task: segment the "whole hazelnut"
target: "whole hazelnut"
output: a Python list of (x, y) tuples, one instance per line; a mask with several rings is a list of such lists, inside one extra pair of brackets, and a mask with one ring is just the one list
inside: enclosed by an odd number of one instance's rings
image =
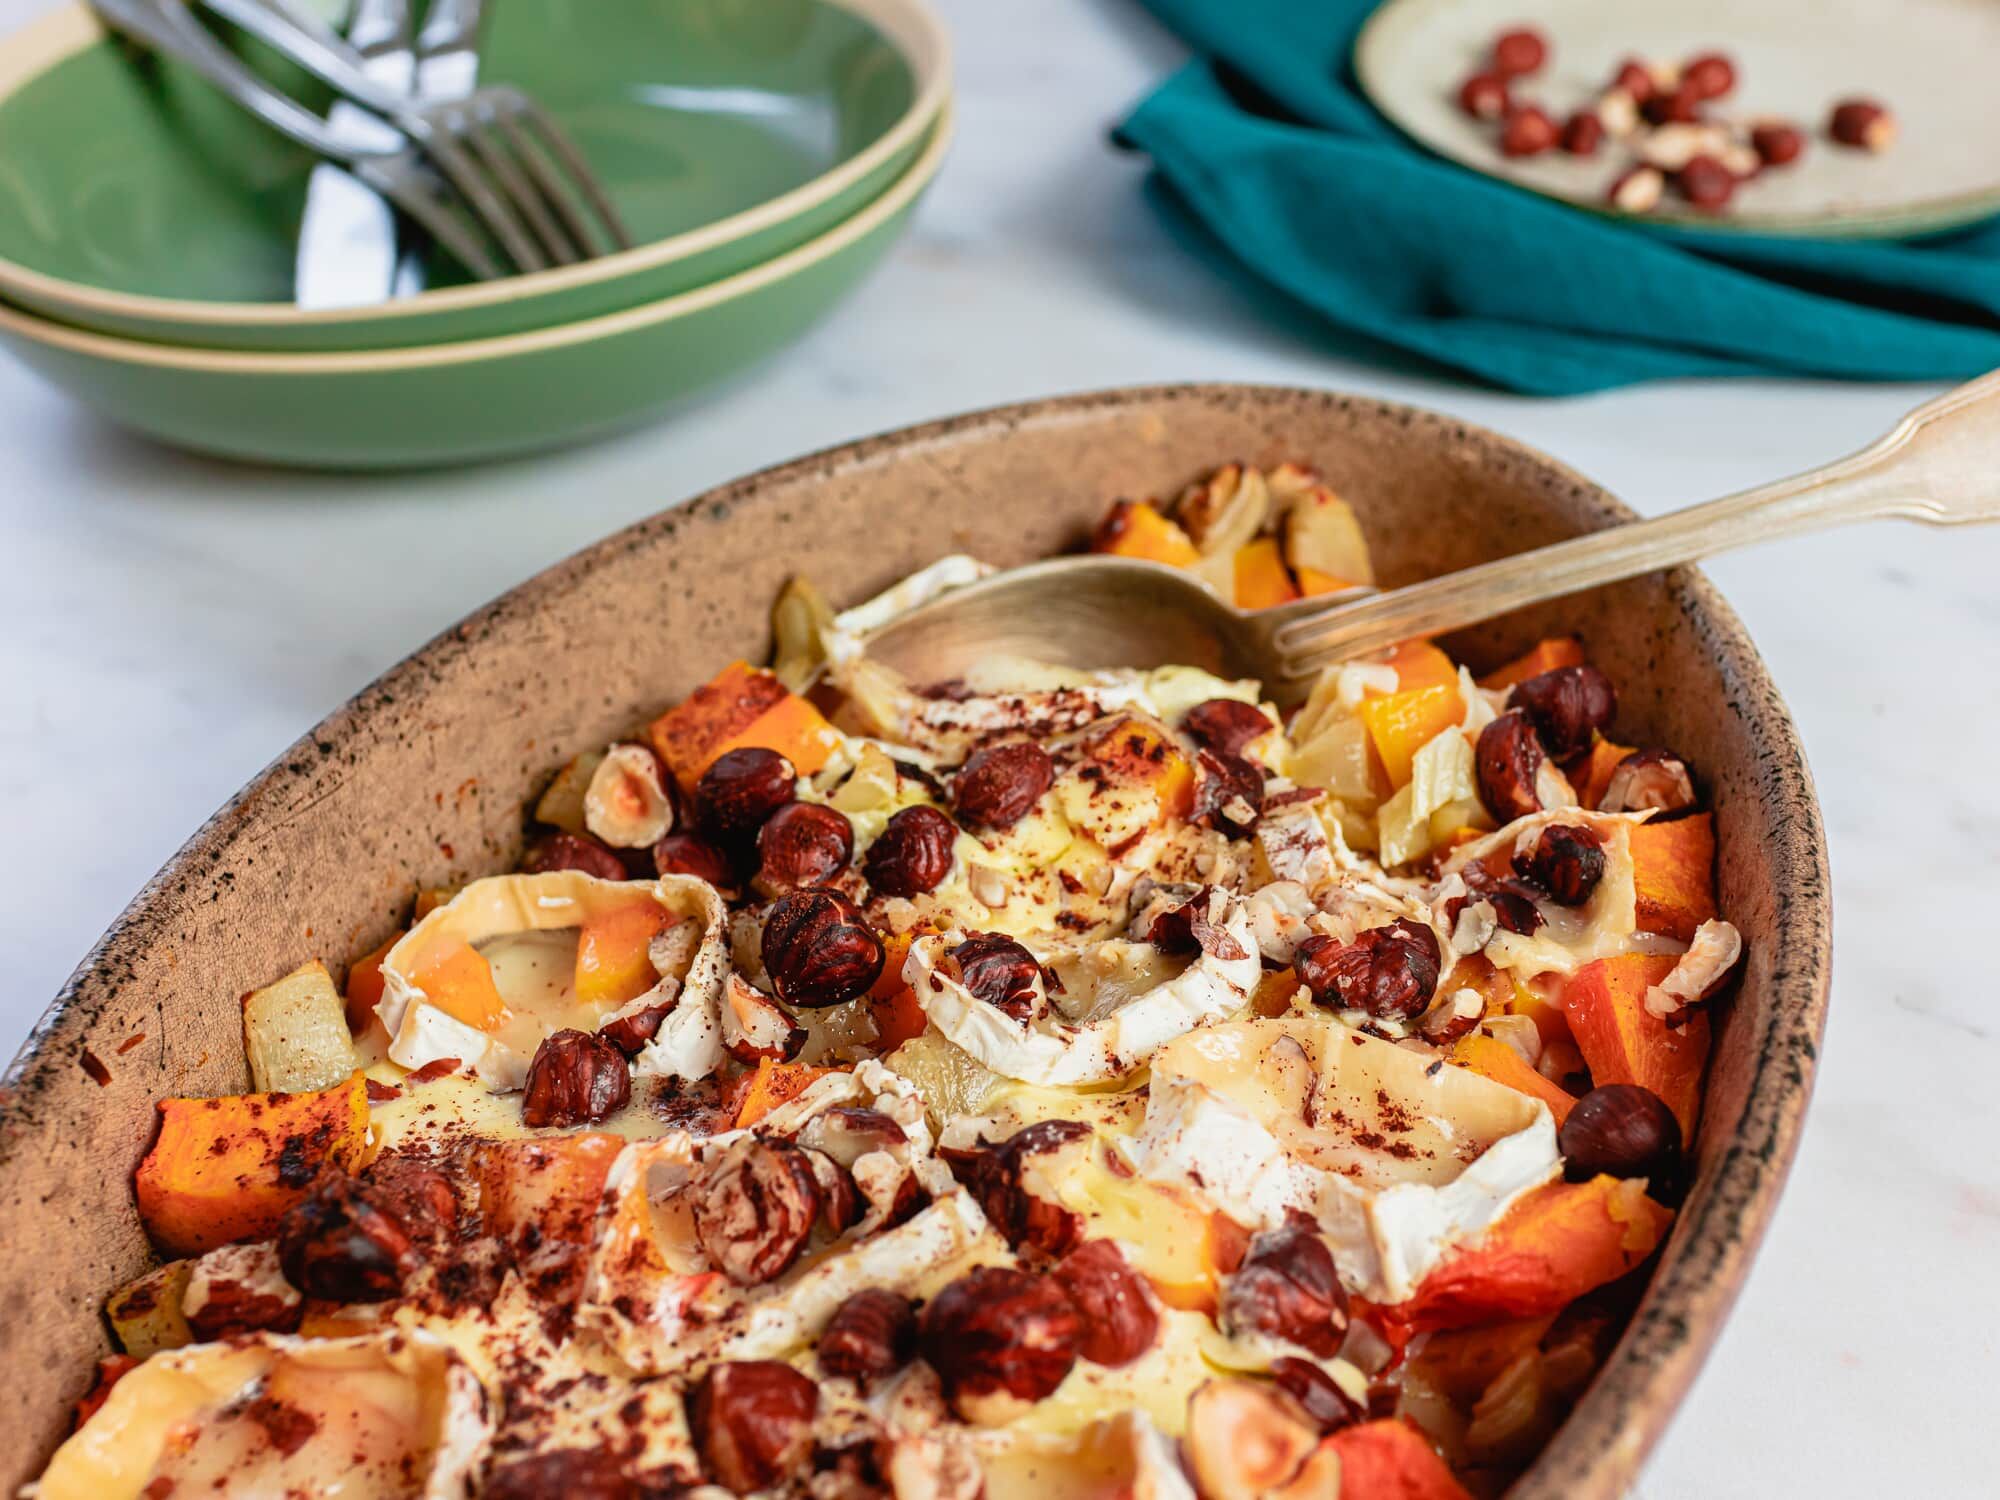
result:
[(1651, 810), (1663, 816), (1673, 816), (1694, 808), (1698, 799), (1691, 774), (1683, 760), (1668, 749), (1641, 749), (1624, 758), (1614, 769), (1598, 802), (1601, 811), (1615, 813)]
[(1515, 686), (1507, 699), (1507, 708), (1523, 712), (1532, 724), (1547, 755), (1564, 762), (1588, 749), (1596, 735), (1608, 729), (1616, 714), (1616, 694), (1607, 676), (1594, 666), (1565, 666), (1531, 677)]
[(625, 1106), (630, 1099), (630, 1069), (624, 1055), (612, 1041), (600, 1035), (566, 1028), (549, 1035), (538, 1047), (529, 1066), (523, 1092), (522, 1121), (531, 1128), (567, 1127), (600, 1121)]
[(887, 1288), (873, 1287), (856, 1292), (838, 1307), (818, 1339), (817, 1351), (821, 1365), (829, 1374), (863, 1380), (887, 1376), (902, 1368), (913, 1357), (916, 1338), (916, 1316), (909, 1298)]
[(1828, 134), (1837, 144), (1875, 152), (1885, 151), (1894, 143), (1898, 132), (1896, 119), (1884, 106), (1872, 100), (1856, 98), (1839, 101), (1829, 115)]
[(1249, 835), (1263, 806), (1265, 794), (1264, 772), (1257, 764), (1242, 756), (1202, 748), (1197, 751), (1197, 763), (1200, 774), (1194, 821), (1236, 838)]
[(1208, 699), (1187, 712), (1181, 726), (1202, 746), (1223, 755), (1240, 756), (1248, 745), (1269, 732), (1275, 727), (1270, 718), (1256, 705), (1234, 698)]
[(1503, 117), (1511, 103), (1507, 80), (1500, 74), (1491, 71), (1472, 74), (1461, 84), (1457, 98), (1460, 109), (1468, 116), (1481, 120), (1496, 120)]
[(1653, 1091), (1637, 1084), (1616, 1083), (1599, 1086), (1582, 1096), (1570, 1110), (1559, 1132), (1559, 1149), (1565, 1160), (1565, 1174), (1570, 1181), (1586, 1181), (1602, 1173), (1621, 1178), (1648, 1177), (1654, 1187), (1671, 1187), (1680, 1165), (1683, 1136), (1675, 1112)]
[(540, 874), (561, 871), (577, 871), (603, 880), (622, 881), (628, 878), (625, 865), (616, 854), (589, 834), (557, 832), (535, 843), (523, 857), (520, 868), (524, 874)]
[(830, 881), (848, 867), (853, 851), (853, 831), (849, 819), (835, 808), (816, 803), (794, 802), (778, 809), (763, 825), (756, 836), (759, 865), (754, 884), (761, 893), (770, 896)]
[(1025, 1190), (1023, 1170), (1034, 1155), (1065, 1149), (1094, 1135), (1089, 1126), (1077, 1121), (1051, 1120), (1028, 1125), (1002, 1142), (966, 1148), (942, 1148), (938, 1154), (979, 1205), (992, 1226), (1020, 1253), (1048, 1259), (1066, 1254), (1080, 1238), (1081, 1221), (1072, 1211)]
[(1697, 123), (1702, 119), (1703, 96), (1682, 82), (1671, 88), (1658, 88), (1641, 104), (1641, 111), (1647, 121), (1656, 126)]
[(962, 822), (1000, 831), (1013, 826), (1030, 811), (1054, 782), (1053, 760), (1041, 746), (1025, 741), (1015, 741), (975, 750), (953, 780), (953, 804)]
[(924, 1307), (919, 1327), (919, 1351), (937, 1372), (953, 1406), (965, 1420), (983, 1424), (1009, 1420), (1026, 1405), (1048, 1397), (1061, 1385), (1076, 1362), (1082, 1322), (1075, 1304), (1057, 1283), (1047, 1278), (1011, 1268), (984, 1265), (948, 1285)]
[(1537, 105), (1515, 105), (1505, 116), (1500, 137), (1500, 148), (1504, 155), (1515, 158), (1526, 157), (1544, 153), (1557, 145), (1560, 132), (1551, 117)]
[(1571, 115), (1564, 127), (1561, 139), (1562, 149), (1568, 154), (1586, 157), (1596, 154), (1605, 136), (1605, 124), (1597, 112), (1588, 110), (1579, 110)]
[(1317, 1004), (1333, 1009), (1362, 1011), (1380, 1020), (1407, 1020), (1421, 1014), (1433, 1001), (1441, 971), (1441, 949), (1431, 928), (1406, 918), (1359, 933), (1349, 944), (1319, 933), (1308, 937), (1295, 951), (1294, 966)]
[(1495, 39), (1492, 49), (1493, 69), (1504, 77), (1518, 77), (1533, 74), (1544, 66), (1548, 53), (1547, 43), (1539, 32), (1528, 28), (1515, 28), (1502, 33)]
[(1588, 902), (1601, 880), (1606, 867), (1602, 839), (1595, 830), (1580, 824), (1551, 823), (1542, 827), (1530, 846), (1515, 853), (1512, 863), (1516, 873), (1548, 893), (1557, 904), (1567, 907), (1579, 907)]
[(1365, 1409), (1352, 1398), (1315, 1362), (1293, 1356), (1281, 1356), (1271, 1362), (1271, 1373), (1278, 1388), (1290, 1396), (1316, 1425), (1323, 1436), (1360, 1421), (1366, 1415)]
[(674, 832), (667, 835), (654, 846), (652, 859), (659, 875), (688, 875), (704, 880), (722, 891), (734, 889), (735, 878), (729, 857), (717, 846), (700, 836), (684, 832)]
[(1088, 1361), (1107, 1367), (1120, 1367), (1136, 1360), (1156, 1343), (1160, 1318), (1143, 1279), (1133, 1271), (1114, 1242), (1098, 1238), (1079, 1245), (1054, 1266), (1050, 1274), (1077, 1307), (1082, 1319), (1077, 1351)]
[(731, 750), (717, 758), (701, 775), (694, 788), (694, 807), (705, 831), (723, 843), (733, 845), (748, 842), (774, 812), (796, 798), (797, 770), (786, 757), (765, 747), (749, 746)]
[(1791, 123), (1780, 121), (1764, 121), (1752, 127), (1749, 143), (1766, 166), (1786, 166), (1797, 160), (1803, 152), (1805, 145), (1805, 134)]
[(1330, 1248), (1317, 1231), (1303, 1224), (1290, 1224), (1254, 1236), (1242, 1265), (1225, 1281), (1218, 1311), (1223, 1328), (1231, 1334), (1256, 1333), (1296, 1345), (1321, 1358), (1329, 1358), (1339, 1350), (1349, 1322), (1348, 1295), (1339, 1280)]
[(903, 809), (892, 816), (868, 850), (864, 862), (864, 872), (873, 890), (881, 895), (908, 898), (931, 892), (949, 876), (958, 831), (949, 816), (936, 807), (920, 804)]
[(1683, 67), (1680, 86), (1690, 91), (1699, 99), (1706, 101), (1723, 98), (1733, 90), (1737, 80), (1735, 67), (1729, 58), (1719, 53), (1706, 53), (1693, 58)]
[(278, 1258), (286, 1280), (307, 1296), (342, 1303), (379, 1302), (400, 1296), (404, 1280), (422, 1261), (402, 1220), (372, 1191), (344, 1173), (329, 1172), (310, 1195), (285, 1213), (277, 1233)]
[(1656, 92), (1656, 84), (1653, 73), (1644, 63), (1634, 58), (1628, 58), (1621, 61), (1609, 86), (1626, 94), (1636, 103), (1642, 104)]
[(1497, 822), (1504, 824), (1539, 810), (1542, 806), (1541, 783), (1546, 757), (1527, 716), (1518, 710), (1501, 714), (1483, 729), (1475, 746), (1476, 781), (1481, 801)]
[(765, 917), (761, 943), (761, 957), (781, 1000), (794, 1007), (822, 1007), (842, 1004), (867, 992), (880, 976), (886, 959), (882, 942), (857, 905), (836, 892), (818, 887), (790, 893), (775, 903)]
[(693, 1194), (693, 1225), (697, 1241), (714, 1265), (739, 1286), (755, 1286), (772, 1280), (789, 1268), (802, 1252), (821, 1210), (821, 1197), (814, 1168), (805, 1151), (791, 1142), (748, 1137), (735, 1141), (709, 1162), (688, 1190)]
[(1692, 206), (1704, 212), (1717, 212), (1726, 207), (1733, 196), (1737, 179), (1719, 159), (1705, 154), (1697, 154), (1686, 162), (1675, 175), (1675, 184), (1684, 199)]
[(1648, 213), (1656, 209), (1662, 200), (1665, 188), (1665, 176), (1659, 169), (1649, 165), (1642, 164), (1630, 168), (1616, 179), (1607, 193), (1607, 201), (1611, 206), (1628, 213)]
[(1001, 933), (973, 933), (947, 953), (949, 964), (957, 969), (960, 983), (976, 997), (1025, 1025), (1033, 1019), (1043, 1002), (1038, 980), (1042, 976), (1039, 963), (1024, 945)]
[(787, 1364), (772, 1360), (723, 1362), (709, 1368), (690, 1391), (687, 1400), (688, 1423), (708, 1475), (738, 1495), (750, 1494), (796, 1475), (805, 1469), (812, 1449), (812, 1425), (818, 1409), (818, 1385)]

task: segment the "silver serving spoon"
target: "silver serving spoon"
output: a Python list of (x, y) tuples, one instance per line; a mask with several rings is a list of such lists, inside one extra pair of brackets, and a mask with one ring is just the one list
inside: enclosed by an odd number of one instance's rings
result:
[(2000, 370), (1911, 411), (1889, 434), (1855, 455), (1794, 477), (1650, 519), (1618, 526), (1393, 590), (1358, 588), (1247, 613), (1222, 602), (1189, 573), (1160, 564), (1106, 556), (1064, 557), (1009, 570), (948, 593), (893, 620), (868, 638), (867, 653), (921, 682), (947, 681), (1000, 652), (1075, 668), (1145, 667), (1185, 662), (1226, 676), (1257, 678), (1280, 707), (1302, 700), (1324, 666), (1404, 640), (1459, 628), (1529, 605), (1745, 546), (1851, 522), (1895, 517), (1948, 526), (2000, 519)]

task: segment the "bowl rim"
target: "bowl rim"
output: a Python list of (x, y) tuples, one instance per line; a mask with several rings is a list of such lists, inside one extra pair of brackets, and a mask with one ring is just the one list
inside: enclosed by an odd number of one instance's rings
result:
[[(365, 307), (306, 310), (286, 303), (214, 301), (165, 297), (100, 288), (32, 268), (0, 255), (0, 295), (30, 295), (49, 303), (131, 321), (180, 322), (241, 329), (358, 326), (492, 306), (637, 275), (706, 252), (793, 219), (842, 194), (917, 141), (944, 110), (951, 95), (952, 57), (948, 31), (928, 0), (816, 0), (854, 14), (873, 25), (909, 63), (918, 83), (906, 111), (870, 145), (809, 181), (757, 205), (683, 233), (576, 264), (436, 290)], [(70, 0), (61, 8), (0, 41), (0, 103), (59, 63), (113, 34), (83, 0)]]
[[(1796, 724), (1742, 623), (1711, 582), (1693, 567), (1667, 572), (1668, 601), (1697, 631), (1701, 650), (1723, 675), (1727, 701), (1766, 733), (1755, 757), (1752, 798), (1774, 811), (1775, 835), (1763, 845), (1778, 877), (1769, 1001), (1760, 1030), (1738, 1039), (1755, 1053), (1743, 1117), (1706, 1166), (1677, 1218), (1639, 1308), (1574, 1409), (1508, 1494), (1508, 1500), (1606, 1500), (1624, 1492), (1680, 1405), (1741, 1291), (1793, 1163), (1812, 1090), (1831, 979), (1831, 899), (1823, 821)], [(95, 1019), (89, 987), (123, 965), (122, 947), (150, 942), (174, 916), (175, 891), (202, 877), (229, 844), (287, 805), (297, 766), (360, 732), (392, 703), (407, 710), (479, 656), (497, 630), (587, 583), (597, 569), (624, 552), (659, 545), (696, 521), (723, 522), (769, 493), (895, 458), (922, 464), (960, 435), (1020, 436), (1041, 428), (1176, 401), (1266, 405), (1321, 401), (1417, 432), (1445, 445), (1478, 444), (1481, 463), (1522, 462), (1560, 481), (1576, 497), (1584, 531), (1637, 519), (1636, 512), (1579, 472), (1530, 445), (1447, 413), (1378, 398), (1297, 386), (1217, 382), (1123, 386), (998, 406), (894, 429), (772, 465), (644, 517), (544, 568), (417, 648), (307, 731), (211, 816), (142, 888), (78, 965), (0, 1076), (0, 1173), (34, 1140), (41, 1078), (69, 1065), (65, 1021), (82, 1028)]]
[(515, 357), (613, 337), (700, 313), (787, 279), (864, 239), (911, 205), (935, 177), (953, 140), (956, 110), (948, 99), (928, 145), (897, 181), (864, 208), (815, 239), (742, 272), (667, 298), (585, 320), (490, 338), (386, 349), (321, 352), (241, 351), (156, 343), (76, 328), (0, 302), (0, 333), (107, 363), (216, 375), (273, 376), (325, 376), (406, 371)]

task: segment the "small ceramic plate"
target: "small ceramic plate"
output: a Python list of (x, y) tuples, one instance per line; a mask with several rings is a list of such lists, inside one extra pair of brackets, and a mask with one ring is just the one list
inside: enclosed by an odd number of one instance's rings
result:
[(118, 424), (194, 451), (300, 467), (342, 469), (400, 468), (482, 461), (567, 444), (639, 423), (789, 344), (852, 289), (886, 252), (944, 159), (953, 123), (947, 106), (919, 159), (881, 196), (826, 234), (742, 273), (673, 297), (579, 323), (503, 337), (405, 349), (309, 354), (190, 349), (110, 337), (30, 316), (0, 304), (0, 342), (46, 379)]
[[(1644, 0), (1389, 0), (1369, 21), (1356, 45), (1355, 66), (1362, 87), (1387, 118), (1430, 149), (1477, 170), (1578, 205), (1603, 209), (1608, 185), (1630, 164), (1630, 155), (1608, 141), (1595, 158), (1577, 159), (1557, 151), (1521, 160), (1500, 155), (1497, 125), (1466, 117), (1455, 101), (1462, 80), (1482, 67), (1493, 36), (1515, 25), (1533, 26), (1549, 40), (1552, 58), (1542, 72), (1516, 87), (1515, 97), (1542, 104), (1557, 121), (1596, 97), (1625, 56), (1676, 63), (1706, 51), (1721, 51), (1735, 62), (1740, 82), (1716, 112), (1735, 120), (1767, 115), (1791, 119), (1809, 136), (1804, 157), (1741, 186), (1728, 212), (1696, 215), (1669, 200), (1654, 217), (1716, 229), (1831, 237), (1904, 235), (1938, 231), (2000, 212), (2000, 93), (1993, 76), (2000, 59), (2000, 5), (1988, 0), (1679, 0), (1668, 6)], [(1898, 141), (1881, 155), (1833, 145), (1824, 129), (1833, 102), (1854, 95), (1885, 103), (1901, 123)]]
[[(184, 69), (126, 49), (79, 3), (0, 43), (0, 296), (42, 315), (124, 337), (203, 347), (311, 352), (393, 348), (513, 334), (601, 316), (703, 286), (778, 256), (831, 230), (895, 183), (920, 151), (949, 93), (948, 42), (926, 0), (511, 0), (493, 7), (482, 45), (484, 79), (517, 83), (544, 102), (588, 156), (634, 236), (635, 248), (579, 265), (467, 285), (447, 261), (434, 260), (432, 290), (372, 307), (303, 312), (292, 304), (292, 274), (306, 185), (315, 160)], [(250, 44), (245, 56), (304, 100), (323, 102), (326, 93)]]

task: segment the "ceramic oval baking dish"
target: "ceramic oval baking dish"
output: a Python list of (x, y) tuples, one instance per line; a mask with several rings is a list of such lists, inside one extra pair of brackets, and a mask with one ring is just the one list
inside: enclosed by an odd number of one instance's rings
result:
[[(0, 1490), (37, 1473), (106, 1344), (100, 1299), (149, 1260), (130, 1188), (161, 1094), (230, 1094), (246, 1087), (237, 996), (313, 956), (343, 961), (389, 934), (416, 889), (502, 868), (519, 852), (525, 804), (552, 767), (683, 695), (730, 657), (766, 651), (769, 601), (792, 572), (807, 571), (837, 600), (858, 600), (949, 549), (1014, 563), (1075, 544), (1111, 498), (1168, 492), (1219, 460), (1309, 460), (1359, 509), (1387, 582), (1471, 563), (1630, 518), (1610, 495), (1542, 455), (1446, 417), (1337, 394), (1271, 388), (1188, 386), (1085, 395), (986, 412), (878, 437), (760, 473), (633, 526), (541, 574), (430, 644), (314, 729), (219, 812), (141, 893), (69, 981), (9, 1073), (0, 1106), (0, 1360), (13, 1375), (0, 1402)], [(1510, 618), (1450, 644), (1478, 663), (1497, 661), (1557, 627), (1579, 629), (1622, 690), (1622, 725), (1680, 749), (1709, 781), (1719, 823), (1721, 903), (1748, 940), (1746, 978), (1722, 1020), (1707, 1088), (1696, 1182), (1639, 1312), (1583, 1402), (1512, 1493), (1541, 1500), (1614, 1495), (1624, 1489), (1695, 1374), (1745, 1276), (1792, 1158), (1808, 1097), (1829, 982), (1829, 899), (1820, 815), (1792, 721), (1739, 622), (1699, 574), (1680, 572), (1621, 585)]]

